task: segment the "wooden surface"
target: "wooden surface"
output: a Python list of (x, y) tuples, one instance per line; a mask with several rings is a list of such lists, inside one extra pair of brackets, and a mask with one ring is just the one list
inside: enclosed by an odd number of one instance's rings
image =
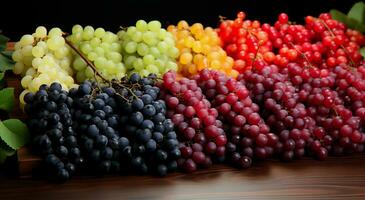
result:
[(77, 200), (81, 199), (94, 200), (98, 199), (107, 200), (120, 200), (124, 199), (139, 200), (145, 199), (162, 200), (178, 199), (200, 200), (260, 199), (358, 199), (365, 199), (365, 154), (347, 157), (333, 157), (325, 161), (319, 161), (308, 159), (285, 163), (277, 161), (264, 161), (247, 170), (241, 171), (225, 166), (216, 166), (210, 169), (202, 170), (192, 174), (175, 173), (163, 178), (159, 178), (148, 176), (87, 177), (75, 177), (71, 180), (63, 184), (55, 184), (42, 180), (23, 179), (19, 180), (0, 180), (0, 200), (21, 200), (34, 199), (41, 200), (45, 199), (52, 200)]

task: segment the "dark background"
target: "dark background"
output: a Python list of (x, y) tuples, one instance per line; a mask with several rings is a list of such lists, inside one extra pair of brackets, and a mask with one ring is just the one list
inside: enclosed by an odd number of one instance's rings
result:
[(305, 16), (310, 15), (318, 16), (321, 12), (327, 12), (332, 8), (347, 12), (352, 5), (360, 0), (294, 0), (290, 1), (276, 0), (213, 0), (209, 1), (187, 0), (176, 1), (172, 0), (93, 0), (83, 1), (71, 0), (46, 0), (29, 1), (17, 0), (2, 0), (0, 6), (0, 28), (4, 34), (14, 40), (18, 40), (21, 35), (28, 33), (32, 33), (38, 25), (43, 25), (47, 27), (59, 27), (69, 33), (73, 24), (90, 25), (96, 27), (101, 27), (113, 31), (117, 31), (120, 26), (127, 26), (132, 25), (139, 19), (151, 20), (156, 19), (161, 21), (163, 25), (176, 24), (179, 20), (184, 19), (190, 23), (199, 22), (216, 28), (220, 15), (233, 19), (238, 11), (245, 11), (249, 19), (258, 19), (263, 22), (268, 22), (273, 23), (276, 19), (278, 14), (282, 12), (288, 13), (291, 21), (302, 22)]

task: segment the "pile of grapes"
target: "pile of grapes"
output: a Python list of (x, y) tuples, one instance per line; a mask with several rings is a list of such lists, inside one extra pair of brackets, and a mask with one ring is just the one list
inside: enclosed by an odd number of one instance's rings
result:
[(66, 180), (75, 173), (110, 174), (130, 173), (163, 175), (178, 170), (190, 172), (209, 167), (216, 163), (228, 163), (239, 168), (248, 168), (257, 161), (275, 158), (287, 161), (308, 156), (321, 160), (331, 156), (345, 155), (364, 151), (365, 139), (365, 63), (358, 50), (365, 45), (365, 37), (357, 31), (351, 30), (326, 13), (316, 17), (306, 16), (304, 25), (289, 22), (287, 14), (280, 14), (277, 22), (273, 25), (245, 19), (245, 13), (240, 12), (235, 20), (222, 20), (216, 30), (198, 23), (189, 26), (187, 22), (183, 21), (164, 29), (158, 21), (146, 22), (140, 19), (135, 25), (122, 30), (115, 34), (100, 28), (74, 26), (70, 35), (55, 27), (48, 32), (44, 27), (39, 27), (33, 35), (26, 35), (17, 43), (13, 58), (17, 63), (14, 72), (23, 76), (21, 83), (25, 90), (20, 96), (32, 135), (32, 150), (43, 158), (45, 171), (55, 180)]

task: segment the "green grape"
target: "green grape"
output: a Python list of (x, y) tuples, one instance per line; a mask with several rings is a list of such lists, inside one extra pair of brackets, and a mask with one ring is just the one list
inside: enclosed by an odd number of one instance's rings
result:
[(148, 52), (156, 58), (160, 57), (161, 53), (160, 55), (160, 52), (157, 47), (150, 47), (150, 52)]
[(159, 21), (153, 20), (155, 21), (150, 21), (148, 24), (148, 29), (154, 32), (158, 32), (161, 28), (161, 23)]
[(127, 68), (128, 69), (132, 69), (133, 67), (133, 63), (137, 58), (134, 56), (129, 56), (125, 61), (125, 65)]
[(78, 57), (77, 56), (73, 62), (73, 66), (77, 71), (81, 71), (85, 69), (87, 65), (85, 61), (79, 56)]
[(150, 73), (159, 74), (159, 70), (158, 67), (152, 64), (148, 64), (150, 65), (147, 65), (146, 70), (150, 72)]
[(22, 62), (19, 62), (15, 63), (15, 64), (13, 68), (14, 75), (15, 74), (21, 74), (23, 71), (25, 67), (23, 63)]
[(166, 38), (167, 32), (165, 29), (160, 29), (157, 33), (157, 35), (160, 40), (164, 40)]
[(139, 43), (137, 46), (137, 51), (140, 56), (143, 56), (148, 54), (149, 50), (148, 46), (147, 45), (143, 43)]
[(95, 61), (95, 60), (98, 56), (98, 54), (94, 52), (89, 52), (89, 55), (88, 53), (87, 58), (91, 61)]
[(122, 55), (116, 52), (108, 52), (106, 56), (108, 59), (115, 63), (119, 63), (122, 62)]
[(16, 62), (18, 62), (22, 61), (23, 57), (21, 51), (21, 49), (17, 50), (15, 50), (12, 55), (12, 59)]
[(84, 29), (84, 31), (82, 33), (82, 38), (85, 40), (89, 40), (93, 38), (94, 36), (94, 28), (90, 26), (86, 26)]
[(102, 57), (97, 57), (99, 58), (96, 58), (94, 62), (95, 66), (99, 69), (101, 69), (105, 68), (106, 62), (107, 62), (106, 58)]
[(26, 45), (28, 46), (24, 46), (21, 51), (21, 52), (23, 55), (24, 56), (32, 56), (32, 52), (33, 46), (31, 45)]
[(95, 37), (100, 38), (101, 38), (105, 35), (106, 31), (102, 28), (98, 28), (96, 29), (94, 35), (95, 33)]
[(39, 26), (38, 28), (37, 26), (35, 33), (33, 35), (34, 37), (39, 38), (43, 38), (47, 37), (47, 29), (43, 26)]
[(171, 37), (166, 37), (165, 36), (164, 41), (169, 47), (171, 47), (175, 46), (175, 43), (173, 37), (169, 38)]
[(78, 71), (76, 75), (76, 78), (77, 82), (82, 82), (86, 80), (85, 72), (83, 71)]
[(164, 41), (160, 41), (162, 42), (159, 42), (157, 46), (158, 50), (162, 53), (165, 53), (167, 51), (168, 47), (168, 46)]
[(136, 26), (137, 30), (142, 31), (142, 32), (147, 31), (148, 27), (147, 22), (143, 20), (139, 20), (136, 22)]
[(127, 36), (132, 37), (135, 33), (137, 30), (135, 27), (129, 27), (127, 30), (126, 35), (129, 35)]
[(127, 33), (123, 30), (119, 31), (118, 31), (117, 35), (119, 39), (123, 39), (126, 34)]
[(148, 54), (149, 55), (145, 55), (143, 58), (143, 62), (145, 65), (149, 65), (154, 63), (154, 59), (155, 59), (152, 55)]
[(176, 58), (179, 56), (179, 52), (178, 48), (174, 47), (168, 49), (168, 54), (170, 57), (175, 59)]
[(139, 74), (142, 76), (148, 76), (150, 73), (148, 70), (144, 69), (140, 71), (139, 70)]
[(38, 57), (37, 57), (33, 59), (32, 62), (32, 66), (35, 70), (36, 68), (37, 70), (38, 66), (42, 65), (43, 61), (42, 58)]
[(55, 57), (58, 59), (62, 59), (68, 55), (69, 53), (69, 49), (65, 46), (62, 47), (57, 49), (54, 53)]
[(34, 46), (36, 47), (33, 47), (31, 51), (32, 51), (32, 55), (37, 58), (38, 58), (42, 57), (45, 53), (43, 48), (38, 46)]
[[(37, 73), (34, 68), (29, 68), (29, 70), (28, 68), (25, 74), (26, 75), (28, 75), (32, 76), (36, 74)], [(47, 68), (47, 66), (44, 67)]]
[(81, 48), (82, 53), (87, 54), (93, 50), (92, 46), (88, 43), (84, 43), (82, 44), (80, 50)]
[(149, 45), (152, 46), (156, 44), (157, 42), (156, 36), (154, 32), (148, 31), (144, 33), (143, 34), (142, 39), (143, 37), (143, 42), (144, 42)]
[(121, 44), (120, 44), (117, 42), (113, 42), (110, 46), (110, 50), (112, 51), (119, 52), (121, 51)]
[(23, 47), (28, 45), (32, 45), (34, 41), (34, 37), (32, 35), (26, 34), (28, 35), (23, 35), (20, 40), (19, 43), (20, 41), (21, 46), (23, 46)]
[(107, 51), (105, 52), (109, 51), (110, 47), (110, 44), (105, 42), (102, 42), (100, 46), (101, 47), (105, 50), (103, 51)]
[(166, 69), (169, 69), (166, 71), (170, 70), (177, 71), (178, 69), (178, 65), (175, 63), (177, 62), (169, 61), (166, 63)]
[(103, 57), (105, 53), (104, 49), (100, 47), (96, 47), (94, 50), (94, 51), (98, 56)]
[(143, 69), (144, 68), (144, 64), (143, 60), (144, 59), (138, 58), (134, 60), (133, 64), (133, 68), (137, 70), (138, 71)]
[(159, 71), (163, 71), (163, 70), (165, 67), (165, 62), (159, 59), (156, 59), (153, 64), (158, 67)]
[(81, 33), (83, 32), (83, 27), (82, 26), (77, 24), (78, 25), (74, 25), (72, 28), (72, 34)]
[(51, 38), (55, 37), (59, 37), (62, 36), (62, 32), (61, 29), (56, 27), (57, 28), (53, 28), (49, 31), (48, 36)]
[(114, 34), (110, 32), (106, 32), (102, 38), (102, 42), (109, 43), (115, 42), (117, 39)]
[(137, 43), (132, 41), (131, 42), (127, 42), (129, 43), (125, 46), (125, 51), (128, 53), (132, 54), (132, 53), (136, 52), (137, 48)]
[(101, 40), (98, 38), (96, 37), (90, 40), (90, 45), (94, 48), (98, 47), (101, 43)]
[(143, 36), (142, 32), (138, 31), (136, 32), (135, 33), (131, 38), (134, 42), (141, 42), (142, 40), (142, 36)]
[(94, 70), (93, 72), (92, 68), (88, 67), (85, 69), (85, 76), (88, 78), (90, 78), (94, 76)]

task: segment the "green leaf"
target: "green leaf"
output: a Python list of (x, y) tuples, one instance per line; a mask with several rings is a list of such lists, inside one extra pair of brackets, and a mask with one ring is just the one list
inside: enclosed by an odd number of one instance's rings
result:
[(0, 100), (1, 98), (0, 105), (0, 110), (4, 110), (8, 112), (12, 111), (12, 110), (14, 106), (14, 88), (5, 88), (1, 90), (0, 91)]
[(348, 17), (355, 20), (360, 23), (364, 23), (364, 17), (365, 7), (365, 3), (363, 2), (359, 2), (353, 5), (353, 6), (348, 13)]
[(4, 51), (5, 50), (7, 46), (7, 42), (10, 41), (8, 40), (10, 39), (5, 36), (0, 34), (0, 51)]
[(12, 149), (2, 141), (0, 139), (0, 164), (4, 162), (5, 161), (7, 157), (14, 155), (16, 151)]
[(363, 47), (360, 49), (360, 53), (365, 59), (365, 47)]
[(13, 51), (4, 51), (0, 53), (2, 54), (9, 59), (12, 60), (12, 57)]
[(4, 78), (5, 72), (0, 72), (0, 80), (2, 80)]
[(357, 30), (361, 32), (365, 32), (365, 25), (356, 20), (352, 18), (350, 18), (343, 13), (337, 10), (334, 9), (330, 11), (330, 13), (333, 18), (334, 19), (339, 21), (347, 25), (348, 27), (349, 28)]
[(0, 57), (0, 71), (4, 71), (3, 72), (7, 70), (11, 70), (13, 68), (14, 64), (14, 62), (6, 56), (4, 56), (1, 52)]
[(26, 144), (29, 140), (29, 135), (27, 127), (23, 122), (17, 119), (9, 119), (4, 121), (0, 121), (0, 138), (10, 147), (15, 150), (19, 149), (21, 147)]
[(332, 18), (343, 23), (347, 25), (348, 21), (348, 17), (343, 13), (335, 9), (331, 9), (333, 10), (330, 10), (330, 15), (331, 13)]

